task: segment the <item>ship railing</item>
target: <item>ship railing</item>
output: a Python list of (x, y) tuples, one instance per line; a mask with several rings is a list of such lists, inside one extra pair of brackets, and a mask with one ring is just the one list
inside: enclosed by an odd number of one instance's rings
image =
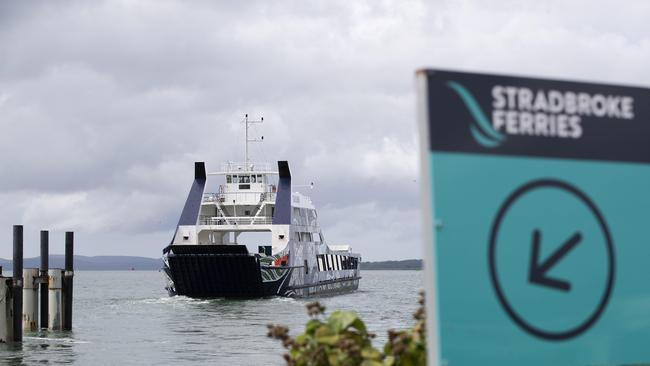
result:
[(204, 216), (203, 215), (199, 217), (199, 224), (202, 225), (267, 225), (272, 224), (272, 217), (254, 217), (250, 216), (238, 217), (226, 217)]
[(273, 167), (270, 163), (248, 162), (249, 163), (239, 162), (228, 162), (222, 164), (222, 171), (227, 173), (248, 172), (261, 172), (270, 173), (274, 172)]
[(263, 201), (270, 202), (275, 202), (277, 193), (275, 192), (263, 192), (261, 195), (260, 202), (265, 202)]
[(217, 202), (218, 198), (217, 195), (219, 194), (215, 193), (204, 193), (203, 196), (202, 202)]
[(249, 198), (253, 196), (258, 197), (260, 202), (275, 202), (276, 196), (276, 192), (254, 192), (249, 191), (245, 192), (234, 192), (212, 193), (204, 193), (202, 201), (204, 203), (216, 202), (221, 203), (232, 203), (233, 200), (237, 201), (242, 200), (249, 201)]

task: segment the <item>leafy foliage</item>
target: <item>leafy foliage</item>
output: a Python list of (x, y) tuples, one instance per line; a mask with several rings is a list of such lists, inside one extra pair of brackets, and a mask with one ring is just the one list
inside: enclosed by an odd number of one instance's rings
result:
[(372, 346), (372, 339), (376, 336), (368, 332), (364, 323), (356, 313), (348, 311), (335, 311), (326, 318), (325, 313), (325, 307), (317, 302), (307, 303), (307, 311), (311, 319), (305, 324), (305, 331), (294, 338), (289, 336), (289, 330), (286, 326), (270, 325), (268, 336), (282, 341), (283, 346), (289, 351), (283, 355), (289, 366), (412, 366), (426, 364), (426, 345), (424, 324), (425, 320), (423, 294), (421, 294), (420, 306), (414, 316), (417, 322), (414, 328), (400, 331), (389, 330), (389, 341), (384, 345), (383, 353)]
[(384, 360), (385, 365), (405, 366), (418, 365), (426, 365), (426, 337), (425, 322), (424, 299), (424, 294), (421, 292), (419, 302), (420, 306), (414, 315), (416, 322), (415, 326), (411, 329), (403, 330), (399, 331), (389, 330), (388, 335), (389, 340), (384, 347), (384, 353), (386, 356)]

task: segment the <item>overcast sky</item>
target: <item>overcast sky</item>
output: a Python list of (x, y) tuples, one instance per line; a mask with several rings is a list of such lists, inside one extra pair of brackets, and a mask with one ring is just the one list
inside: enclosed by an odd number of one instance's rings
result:
[(492, 72), (650, 86), (650, 1), (607, 2), (581, 1), (330, 1), (80, 1), (0, 1), (0, 240), (0, 257), (11, 257), (12, 224), (25, 224), (26, 256), (38, 255), (38, 230), (52, 229), (51, 252), (63, 252), (63, 231), (75, 230), (77, 255), (139, 255), (157, 258), (169, 242), (193, 178), (193, 161), (205, 161), (209, 170), (218, 170), (222, 161), (243, 159), (243, 115), (264, 116), (265, 124), (252, 130), (266, 142), (252, 147), (253, 160), (289, 160), (295, 184), (315, 182), (316, 188), (308, 192), (316, 205), (325, 235), (330, 244), (348, 243), (367, 260), (420, 258), (419, 159), (413, 71), (424, 66), (470, 71)]

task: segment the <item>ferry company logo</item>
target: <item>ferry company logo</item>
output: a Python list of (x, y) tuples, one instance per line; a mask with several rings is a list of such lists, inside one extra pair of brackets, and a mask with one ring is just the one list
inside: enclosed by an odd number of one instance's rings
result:
[(635, 116), (634, 109), (634, 98), (630, 96), (555, 90), (533, 89), (526, 87), (506, 85), (493, 85), (491, 89), (491, 119), (487, 116), (479, 103), (468, 89), (456, 81), (447, 81), (446, 85), (460, 98), (473, 119), (469, 126), (470, 133), (477, 143), (486, 148), (496, 148), (506, 141), (509, 136), (523, 136), (539, 138), (566, 139), (578, 139), (583, 138), (586, 122), (593, 119), (622, 120), (633, 120)]
[(494, 129), (489, 120), (481, 109), (479, 104), (473, 96), (465, 87), (458, 83), (450, 80), (446, 85), (450, 88), (460, 97), (473, 118), (474, 123), (470, 123), (469, 127), (471, 134), (477, 143), (487, 148), (493, 148), (498, 146), (506, 139), (505, 135)]

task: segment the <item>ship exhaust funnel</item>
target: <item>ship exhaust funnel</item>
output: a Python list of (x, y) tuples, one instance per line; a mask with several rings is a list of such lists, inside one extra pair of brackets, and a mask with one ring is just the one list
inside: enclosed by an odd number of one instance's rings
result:
[(205, 166), (205, 162), (195, 162), (195, 180), (203, 179), (204, 180), (207, 178)]
[(207, 180), (207, 175), (204, 162), (195, 162), (195, 174), (194, 179), (180, 217), (178, 223), (176, 230), (169, 245), (163, 250), (163, 254), (168, 252), (175, 239), (179, 226), (192, 225), (190, 226), (197, 225), (202, 200), (206, 182)]
[(195, 178), (190, 190), (178, 223), (178, 226), (187, 225), (196, 225), (198, 220), (199, 213), (207, 176), (204, 162), (195, 162)]
[(278, 161), (278, 172), (279, 176), (278, 183), (278, 190), (276, 198), (273, 220), (274, 225), (291, 225), (291, 176), (289, 166), (287, 161)]

